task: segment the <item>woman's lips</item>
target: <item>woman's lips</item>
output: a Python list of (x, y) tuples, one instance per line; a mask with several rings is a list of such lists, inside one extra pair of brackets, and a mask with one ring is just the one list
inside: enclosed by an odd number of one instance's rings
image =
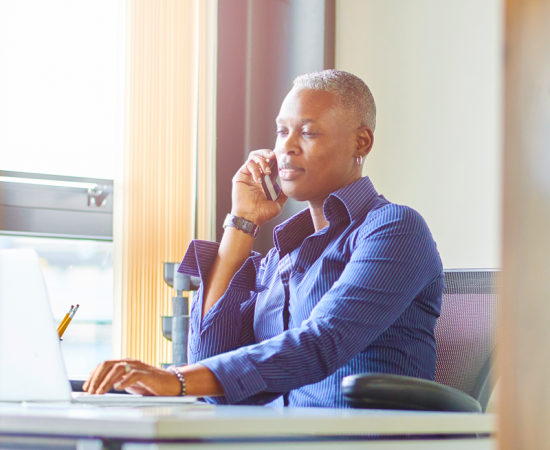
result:
[(279, 171), (279, 175), (281, 179), (286, 181), (290, 181), (294, 179), (299, 176), (303, 171), (304, 173), (303, 169), (298, 170), (296, 169), (280, 169)]
[(304, 172), (302, 168), (289, 163), (284, 163), (279, 166), (279, 176), (281, 180), (290, 181), (294, 179)]

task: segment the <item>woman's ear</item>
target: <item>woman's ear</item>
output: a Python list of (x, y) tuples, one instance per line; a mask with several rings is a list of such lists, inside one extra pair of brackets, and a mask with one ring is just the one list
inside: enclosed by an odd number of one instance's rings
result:
[(373, 146), (374, 140), (374, 136), (373, 132), (370, 127), (366, 126), (357, 129), (357, 139), (356, 137), (357, 145), (356, 152), (354, 156), (359, 157), (366, 157), (370, 152)]

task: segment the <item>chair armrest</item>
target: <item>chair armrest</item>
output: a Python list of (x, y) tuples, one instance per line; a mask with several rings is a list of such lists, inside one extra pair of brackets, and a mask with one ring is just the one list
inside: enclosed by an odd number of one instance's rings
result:
[(342, 381), (342, 387), (345, 400), (352, 408), (377, 409), (393, 409), (439, 411), (468, 412), (483, 412), (479, 402), (464, 392), (432, 381), (416, 378), (397, 375), (369, 373), (344, 377)]

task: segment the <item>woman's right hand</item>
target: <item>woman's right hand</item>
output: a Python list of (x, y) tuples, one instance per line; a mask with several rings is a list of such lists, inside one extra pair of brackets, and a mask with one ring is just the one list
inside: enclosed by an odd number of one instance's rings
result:
[(282, 191), (276, 201), (271, 201), (266, 198), (262, 187), (261, 178), (265, 173), (269, 175), (269, 161), (275, 158), (275, 153), (271, 150), (263, 149), (251, 152), (247, 161), (239, 170), (233, 178), (232, 199), (232, 207), (231, 214), (241, 217), (251, 221), (257, 225), (261, 226), (279, 215), (288, 197)]

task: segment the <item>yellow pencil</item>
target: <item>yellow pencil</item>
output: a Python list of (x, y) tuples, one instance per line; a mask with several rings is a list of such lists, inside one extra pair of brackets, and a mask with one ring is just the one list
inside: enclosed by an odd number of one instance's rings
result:
[(57, 329), (58, 335), (60, 334), (60, 331), (64, 325), (67, 320), (68, 320), (71, 313), (73, 311), (74, 305), (71, 305), (71, 307), (68, 313), (67, 312), (63, 319), (59, 325)]
[(62, 337), (67, 328), (75, 314), (79, 307), (78, 303), (74, 309), (73, 309), (68, 318), (64, 323), (60, 330), (59, 335), (60, 339)]

